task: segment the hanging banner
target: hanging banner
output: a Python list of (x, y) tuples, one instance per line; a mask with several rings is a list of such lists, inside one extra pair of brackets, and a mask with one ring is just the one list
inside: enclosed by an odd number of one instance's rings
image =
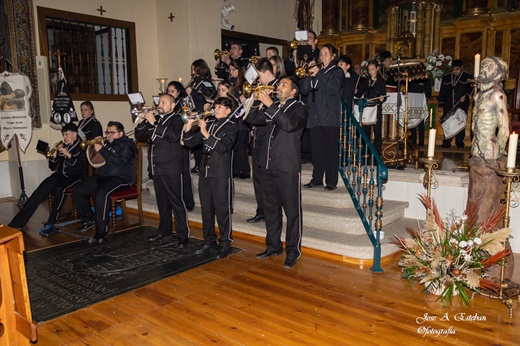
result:
[(2, 143), (6, 148), (16, 134), (20, 148), (24, 153), (32, 137), (32, 129), (30, 113), (30, 105), (29, 101), (32, 94), (32, 90), (31, 83), (28, 77), (22, 74), (18, 73), (3, 72), (0, 77), (0, 134)]
[(51, 121), (56, 124), (63, 125), (76, 121), (79, 121), (71, 98), (68, 90), (67, 83), (63, 71), (60, 66), (58, 70), (58, 76), (59, 76), (56, 89), (56, 96), (55, 94), (51, 110)]

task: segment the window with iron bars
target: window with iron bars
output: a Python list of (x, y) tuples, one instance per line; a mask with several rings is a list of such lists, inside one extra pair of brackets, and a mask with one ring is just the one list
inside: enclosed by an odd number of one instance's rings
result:
[(127, 101), (127, 93), (138, 91), (135, 27), (134, 23), (41, 7), (37, 7), (38, 14), (41, 50), (41, 54), (49, 57), (51, 85), (54, 91), (57, 80), (59, 62), (67, 82), (67, 87), (73, 100), (118, 101)]

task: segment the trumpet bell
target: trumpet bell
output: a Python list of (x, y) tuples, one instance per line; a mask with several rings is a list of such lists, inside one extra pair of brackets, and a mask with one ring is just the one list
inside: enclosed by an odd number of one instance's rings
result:
[(299, 41), (295, 39), (292, 40), (290, 44), (291, 50), (297, 50), (299, 45)]
[(223, 55), (229, 55), (229, 51), (227, 50), (222, 50), (222, 51), (219, 49), (215, 49), (214, 52), (214, 56), (215, 60), (221, 59)]

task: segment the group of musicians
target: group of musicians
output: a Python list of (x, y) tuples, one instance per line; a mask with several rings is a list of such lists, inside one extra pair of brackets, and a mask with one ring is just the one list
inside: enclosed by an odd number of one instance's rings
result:
[[(176, 242), (179, 249), (188, 250), (190, 235), (187, 213), (195, 207), (190, 173), (199, 173), (199, 193), (203, 226), (204, 244), (195, 250), (195, 254), (212, 253), (223, 258), (230, 253), (232, 244), (233, 178), (250, 178), (248, 151), (252, 147), (252, 174), (257, 205), (256, 212), (247, 222), (266, 222), (266, 249), (256, 257), (265, 258), (283, 253), (281, 237), (283, 209), (287, 219), (285, 268), (295, 267), (300, 254), (302, 235), (301, 174), (302, 159), (311, 152), (313, 165), (312, 180), (303, 186), (307, 188), (321, 187), (328, 191), (336, 190), (338, 181), (337, 159), (342, 99), (351, 110), (354, 96), (373, 100), (367, 107), (374, 107), (375, 119), (360, 118), (364, 131), (372, 134), (376, 150), (381, 153), (382, 103), (386, 100), (387, 87), (396, 84), (387, 69), (393, 59), (388, 51), (381, 54), (381, 63), (375, 60), (368, 62), (368, 78), (362, 78), (353, 70), (353, 62), (348, 55), (339, 56), (338, 51), (329, 43), (318, 49), (318, 40), (314, 32), (308, 31), (309, 48), (302, 57), (295, 48), (286, 62), (280, 58), (276, 47), (267, 48), (265, 57), (252, 62), (242, 56), (243, 50), (241, 44), (233, 43), (230, 50), (216, 59), (215, 71), (221, 81), (216, 88), (208, 64), (200, 58), (191, 64), (192, 80), (185, 86), (178, 81), (171, 82), (153, 110), (144, 109), (136, 121), (135, 136), (148, 139), (148, 173), (153, 180), (160, 219), (158, 232), (147, 237), (146, 241), (161, 244)], [(46, 227), (54, 227), (67, 188), (72, 188), (73, 199), (83, 224), (81, 230), (85, 231), (95, 226), (96, 231), (90, 242), (102, 242), (108, 232), (108, 214), (111, 194), (135, 183), (135, 143), (126, 135), (122, 124), (114, 121), (108, 123), (104, 140), (91, 142), (92, 150), (104, 159), (104, 164), (86, 178), (87, 157), (79, 144), (81, 140), (91, 140), (102, 135), (101, 124), (95, 119), (93, 103), (86, 101), (81, 104), (82, 119), (79, 125), (67, 124), (62, 129), (63, 141), (49, 157), (49, 167), (57, 171), (44, 181), (11, 223), (12, 227), (23, 228), (43, 198), (54, 192), (54, 202)], [(457, 93), (459, 86), (466, 83), (466, 75), (445, 76), (439, 105), (446, 107), (465, 102), (469, 95)], [(244, 72), (253, 66), (258, 75), (258, 81), (246, 93)], [(414, 90), (430, 96), (429, 84), (418, 82)], [(195, 167), (190, 171), (190, 149), (194, 153)], [(424, 144), (424, 126), (419, 136), (419, 144)], [(88, 201), (94, 195), (94, 213)], [(172, 213), (175, 220), (175, 235), (172, 231)], [(215, 217), (219, 228), (219, 237), (215, 231)]]

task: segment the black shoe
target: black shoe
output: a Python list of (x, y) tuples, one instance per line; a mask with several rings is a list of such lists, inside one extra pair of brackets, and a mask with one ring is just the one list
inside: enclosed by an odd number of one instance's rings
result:
[(438, 147), (442, 148), (449, 148), (452, 146), (449, 144), (443, 144)]
[(217, 259), (225, 258), (226, 257), (231, 254), (231, 247), (229, 246), (222, 246), (218, 248), (217, 255)]
[(46, 237), (48, 237), (53, 234), (58, 233), (60, 232), (59, 228), (56, 227), (52, 225), (52, 226), (40, 230), (40, 235)]
[(311, 181), (311, 182), (308, 183), (304, 185), (304, 187), (309, 188), (313, 188), (317, 186), (323, 186), (323, 184), (321, 183), (315, 183)]
[(195, 206), (194, 206), (190, 208), (186, 207), (188, 208), (186, 208), (188, 212), (193, 212), (195, 208)]
[(174, 241), (174, 239), (172, 235), (168, 235), (166, 236), (162, 236), (157, 239), (154, 243), (157, 245), (165, 245), (170, 243)]
[(210, 244), (203, 244), (203, 245), (198, 247), (194, 252), (195, 255), (199, 255), (210, 252), (217, 252), (218, 248), (216, 243), (212, 243)]
[(249, 223), (257, 223), (265, 220), (265, 216), (263, 215), (255, 215), (255, 216), (246, 220)]
[(161, 238), (162, 236), (158, 234), (154, 234), (154, 235), (147, 236), (146, 239), (147, 242), (154, 242)]
[(101, 244), (104, 240), (108, 234), (108, 232), (103, 233), (105, 234), (98, 234), (96, 233), (94, 237), (90, 238), (88, 241), (88, 243), (97, 243)]
[(196, 166), (191, 169), (191, 173), (193, 173), (198, 174), (199, 172), (199, 166)]
[(464, 149), (465, 147), (465, 145), (463, 144), (457, 144), (457, 148), (460, 149)]
[(268, 248), (263, 252), (261, 253), (256, 255), (256, 258), (261, 259), (267, 258), (273, 256), (273, 255), (278, 256), (282, 255), (283, 253), (283, 249), (278, 250), (276, 251)]
[(95, 226), (95, 222), (93, 221), (87, 221), (86, 223), (85, 221), (81, 227), (76, 230), (80, 232), (85, 232), (89, 230), (91, 228)]
[(335, 190), (336, 189), (338, 188), (335, 186), (330, 186), (328, 185), (324, 187), (324, 190), (331, 191)]
[(297, 262), (298, 257), (294, 254), (288, 254), (285, 260), (284, 264), (284, 268), (291, 268), (295, 266)]
[(188, 247), (189, 240), (187, 239), (183, 240), (180, 240), (178, 243), (177, 248), (181, 250), (186, 250)]

